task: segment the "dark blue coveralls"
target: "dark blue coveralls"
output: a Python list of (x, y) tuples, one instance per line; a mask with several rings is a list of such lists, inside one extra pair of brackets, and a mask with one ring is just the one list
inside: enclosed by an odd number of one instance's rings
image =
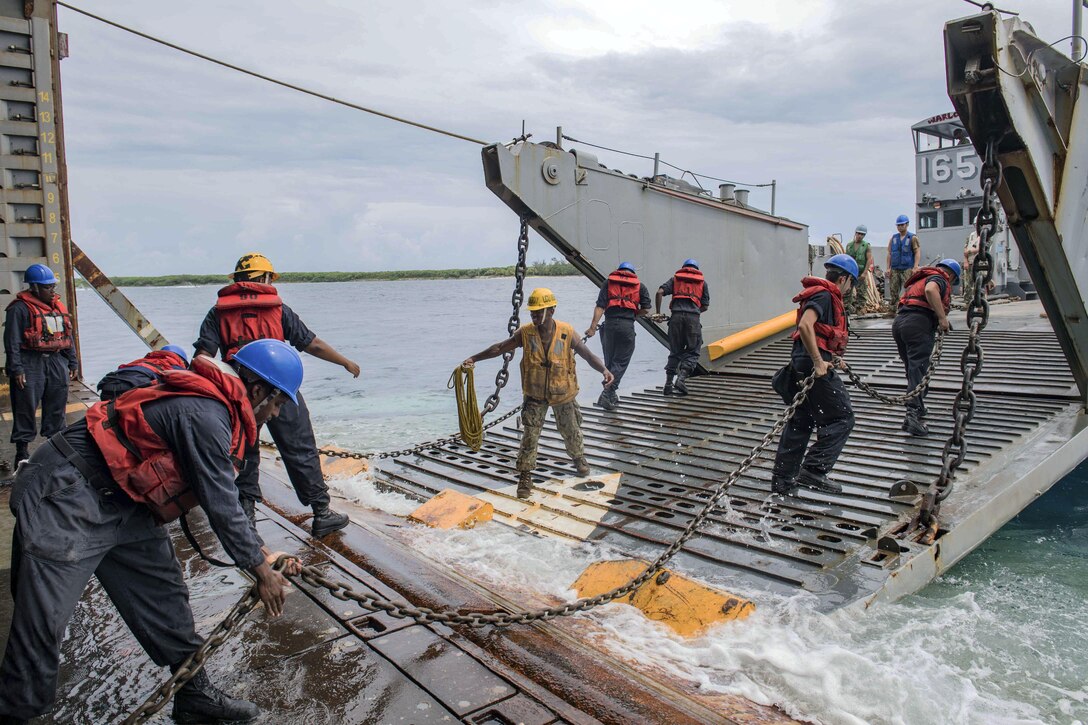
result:
[[(28, 444), (34, 440), (37, 432), (35, 417), (39, 403), (42, 409), (41, 435), (48, 437), (63, 429), (68, 395), (70, 372), (78, 368), (74, 348), (52, 353), (45, 353), (25, 349), (24, 333), (30, 322), (30, 313), (25, 302), (17, 300), (7, 309), (4, 334), (4, 347), (6, 355), (13, 420), (10, 442)], [(20, 390), (13, 378), (20, 374), (25, 375), (25, 386)]]
[[(937, 316), (933, 310), (914, 305), (900, 305), (892, 327), (893, 335), (899, 355), (904, 365), (909, 392), (914, 390), (928, 371), (937, 329)], [(925, 392), (923, 394), (906, 402), (905, 407), (919, 417), (924, 418), (927, 412), (924, 402)], [(931, 280), (937, 284), (942, 298), (949, 284), (943, 274), (934, 274), (926, 279), (926, 285)]]
[[(0, 718), (28, 719), (48, 711), (55, 697), (60, 643), (67, 624), (91, 576), (96, 576), (137, 640), (158, 666), (178, 665), (203, 643), (196, 633), (186, 585), (166, 528), (156, 524), (148, 507), (135, 503), (116, 486), (84, 421), (73, 424), (39, 448), (17, 472), (9, 505), (16, 519), (12, 563), (13, 620), (0, 672)], [(241, 568), (252, 569), (264, 561), (258, 542), (239, 503), (233, 466), (229, 457), (231, 430), (227, 410), (221, 403), (205, 398), (179, 396), (149, 403), (143, 408), (149, 424), (173, 451), (184, 478), (188, 480), (226, 552)]]
[[(667, 375), (673, 375), (683, 369), (690, 375), (696, 369), (702, 344), (701, 312), (708, 310), (710, 299), (709, 286), (704, 281), (703, 292), (698, 306), (688, 299), (670, 299), (670, 319), (668, 325), (670, 351), (665, 369)], [(672, 277), (659, 287), (664, 296), (672, 297), (676, 278)]]
[[(303, 396), (299, 391), (297, 406), (289, 400), (283, 404), (278, 415), (266, 424), (279, 453), (292, 485), (301, 503), (313, 507), (327, 507), (331, 500), (323, 475), (310, 416)], [(244, 470), (238, 475), (237, 486), (244, 507), (249, 511), (262, 497), (259, 484), (259, 448), (255, 446), (246, 452)], [(287, 305), (282, 304), (282, 327), (285, 340), (301, 352), (312, 343), (316, 336)], [(213, 307), (203, 320), (194, 349), (214, 355), (223, 347), (217, 311)]]
[[(608, 307), (608, 292), (607, 283), (601, 288), (596, 303), (596, 307), (604, 310), (604, 324), (601, 330), (602, 351), (605, 365), (614, 376), (613, 390), (618, 390), (620, 382), (630, 363), (635, 347), (635, 334), (634, 323), (636, 311), (618, 306)], [(639, 308), (648, 311), (651, 307), (651, 300), (646, 286), (640, 283), (639, 300)]]
[[(854, 425), (854, 416), (848, 390), (836, 372), (832, 369), (824, 377), (816, 379), (808, 395), (782, 432), (773, 470), (775, 476), (786, 479), (795, 479), (803, 468), (816, 474), (826, 476), (832, 470), (848, 439)], [(812, 373), (813, 362), (799, 336), (794, 342), (791, 354), (795, 385)], [(808, 299), (801, 312), (812, 308), (817, 313), (817, 321), (824, 324), (834, 324), (834, 314), (830, 292), (822, 291)], [(808, 443), (814, 428), (817, 436), (815, 443), (808, 449)], [(822, 359), (831, 361), (831, 354), (820, 349)]]

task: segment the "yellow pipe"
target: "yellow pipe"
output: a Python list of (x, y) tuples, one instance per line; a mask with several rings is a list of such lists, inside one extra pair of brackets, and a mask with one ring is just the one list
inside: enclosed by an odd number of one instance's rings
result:
[(796, 311), (790, 311), (709, 344), (708, 353), (710, 359), (714, 360), (777, 334), (793, 326), (796, 320)]

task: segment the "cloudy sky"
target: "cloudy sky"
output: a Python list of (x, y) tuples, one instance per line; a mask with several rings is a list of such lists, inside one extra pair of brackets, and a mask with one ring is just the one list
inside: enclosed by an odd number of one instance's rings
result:
[[(652, 155), (697, 172), (752, 182), (778, 180), (778, 212), (810, 225), (813, 240), (866, 223), (873, 238), (886, 238), (898, 213), (911, 213), (914, 187), (910, 124), (952, 108), (944, 92), (942, 22), (972, 12), (961, 0), (692, 0), (673, 2), (542, 0), (533, 3), (333, 0), (238, 2), (215, 0), (72, 0), (96, 13), (217, 57), (346, 99), (486, 140), (505, 141), (519, 134), (523, 118), (535, 141), (553, 139), (557, 125), (578, 139)], [(501, 265), (513, 262), (517, 218), (483, 186), (479, 147), (337, 106), (222, 69), (61, 9), (60, 26), (70, 37), (71, 57), (61, 63), (74, 237), (109, 275), (228, 272), (239, 254), (259, 249), (285, 270), (373, 270)], [(1053, 41), (1069, 33), (1069, 0), (1005, 0), (998, 5), (1023, 12), (1042, 37)], [(606, 165), (645, 176), (652, 163), (597, 151)], [(549, 258), (553, 251), (537, 238), (529, 256)], [(751, 203), (769, 207), (769, 197), (756, 190)]]

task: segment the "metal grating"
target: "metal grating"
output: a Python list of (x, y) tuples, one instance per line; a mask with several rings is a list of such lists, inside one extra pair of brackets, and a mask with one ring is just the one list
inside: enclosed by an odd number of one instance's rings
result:
[[(378, 475), (388, 484), (426, 497), (446, 487), (489, 497), (500, 514), (545, 533), (603, 542), (632, 555), (649, 557), (671, 542), (705, 503), (711, 489), (736, 466), (761, 439), (783, 407), (767, 380), (786, 358), (788, 342), (775, 342), (732, 363), (727, 372), (691, 379), (687, 398), (664, 397), (658, 388), (623, 396), (619, 411), (609, 413), (596, 408), (583, 408), (587, 456), (595, 472), (620, 472), (618, 488), (605, 494), (563, 486), (563, 482), (576, 476), (559, 435), (550, 420), (541, 436), (536, 485), (545, 492), (528, 508), (513, 497), (514, 467), (520, 436), (515, 425), (490, 432), (480, 453), (455, 444), (385, 465)], [(678, 557), (683, 568), (736, 589), (787, 592), (804, 589), (818, 596), (822, 607), (833, 608), (878, 590), (885, 578), (889, 558), (875, 547), (876, 540), (913, 516), (921, 496), (890, 499), (890, 488), (902, 478), (926, 487), (939, 473), (941, 450), (951, 427), (950, 411), (959, 364), (944, 364), (929, 398), (931, 437), (912, 438), (900, 431), (901, 413), (851, 388), (857, 424), (833, 476), (845, 489), (835, 497), (805, 490), (790, 499), (769, 496), (775, 443), (732, 488), (728, 510), (718, 510)], [(972, 428), (987, 433), (972, 438), (959, 481), (1022, 443), (1055, 417), (1075, 407), (1071, 376), (1050, 358), (1046, 333), (1008, 332), (987, 336), (986, 367), (997, 387), (1002, 369), (1019, 376), (1032, 375), (1032, 383), (1017, 386), (1015, 407), (1003, 396), (981, 394)], [(870, 334), (851, 344), (849, 360), (869, 381), (881, 384), (892, 376), (902, 386), (900, 364), (889, 335)], [(958, 361), (961, 345), (955, 336), (948, 348), (948, 360)], [(906, 552), (913, 544), (900, 541)], [(1027, 344), (1032, 355), (1021, 354)]]

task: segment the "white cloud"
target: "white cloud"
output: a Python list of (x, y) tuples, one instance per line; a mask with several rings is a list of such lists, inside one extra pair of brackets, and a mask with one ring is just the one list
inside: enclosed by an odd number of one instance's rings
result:
[[(408, 4), (382, 0), (362, 6), (352, 0), (318, 0), (304, 5), (284, 0), (242, 5), (201, 0), (176, 5), (132, 0), (99, 0), (92, 10), (185, 45), (315, 89), (483, 139), (506, 140), (518, 133), (523, 118), (537, 141), (553, 138), (555, 125), (584, 140), (651, 154), (706, 174), (750, 181), (779, 180), (778, 212), (810, 224), (814, 239), (865, 221), (876, 238), (914, 200), (910, 123), (951, 107), (944, 93), (942, 22), (972, 9), (946, 0), (848, 2), (841, 0), (696, 1), (682, 4), (611, 0), (557, 0), (527, 5), (468, 0), (455, 7), (432, 0)], [(218, 271), (230, 267), (239, 253), (261, 248), (284, 269), (303, 270), (478, 266), (512, 263), (516, 219), (483, 185), (479, 148), (304, 96), (183, 56), (62, 9), (61, 28), (70, 33), (73, 55), (62, 64), (74, 236), (107, 272), (115, 275)], [(1040, 34), (1051, 39), (1067, 34), (1066, 7), (1008, 0), (1004, 5), (1027, 12)], [(629, 172), (649, 173), (649, 162), (600, 151), (601, 161)], [(756, 191), (752, 202), (768, 207), (768, 195)]]

